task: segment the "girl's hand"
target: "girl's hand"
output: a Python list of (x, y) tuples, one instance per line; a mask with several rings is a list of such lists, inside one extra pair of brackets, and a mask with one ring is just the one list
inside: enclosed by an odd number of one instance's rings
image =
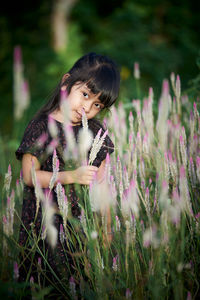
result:
[(82, 166), (77, 169), (72, 171), (72, 176), (74, 184), (75, 183), (86, 185), (88, 185), (93, 181), (95, 176), (96, 176), (96, 172), (98, 171), (98, 167), (92, 166)]

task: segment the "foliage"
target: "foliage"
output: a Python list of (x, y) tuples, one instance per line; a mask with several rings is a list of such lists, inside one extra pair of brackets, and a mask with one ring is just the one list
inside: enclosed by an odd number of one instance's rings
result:
[(197, 55), (199, 49), (198, 36), (198, 4), (194, 1), (181, 1), (181, 3), (172, 1), (139, 1), (135, 0), (120, 1), (116, 4), (113, 2), (109, 2), (95, 1), (95, 4), (89, 0), (79, 1), (76, 6), (72, 15), (73, 19), (79, 22), (81, 30), (85, 37), (86, 41), (82, 48), (86, 51), (90, 50), (99, 51), (112, 56), (126, 72), (122, 78), (122, 91), (123, 99), (128, 98), (135, 97), (134, 85), (132, 79), (133, 62), (138, 61), (142, 69), (143, 86), (146, 89), (151, 83), (155, 88), (155, 93), (158, 97), (158, 89), (162, 82), (162, 78), (168, 78), (171, 71), (182, 74), (182, 84), (186, 89), (188, 80), (198, 72), (194, 59)]

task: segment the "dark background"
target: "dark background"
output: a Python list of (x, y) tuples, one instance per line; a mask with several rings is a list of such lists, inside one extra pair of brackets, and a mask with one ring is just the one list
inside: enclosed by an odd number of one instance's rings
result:
[(67, 29), (68, 41), (66, 51), (56, 52), (53, 47), (52, 30), (52, 11), (55, 1), (41, 0), (43, 1), (21, 1), (7, 2), (0, 12), (0, 39), (1, 43), (0, 52), (0, 97), (1, 105), (0, 118), (1, 134), (8, 134), (12, 131), (13, 123), (13, 50), (16, 45), (20, 45), (22, 49), (25, 76), (29, 81), (31, 97), (31, 105), (26, 114), (27, 119), (43, 104), (62, 76), (80, 56), (87, 52), (92, 51), (108, 55), (118, 63), (122, 76), (121, 89), (119, 101), (128, 102), (137, 97), (133, 72), (133, 66), (136, 61), (140, 64), (141, 74), (140, 86), (141, 90), (141, 99), (147, 95), (149, 86), (153, 87), (155, 95), (155, 101), (158, 101), (162, 82), (164, 78), (169, 78), (172, 71), (180, 75), (183, 90), (188, 92), (190, 97), (194, 98), (198, 97), (200, 83), (198, 62), (200, 49), (199, 38), (199, 32), (200, 8), (199, 1), (193, 0), (168, 0), (164, 1), (156, 0), (129, 0), (125, 1), (119, 0), (114, 1), (96, 0), (77, 0), (69, 12)]

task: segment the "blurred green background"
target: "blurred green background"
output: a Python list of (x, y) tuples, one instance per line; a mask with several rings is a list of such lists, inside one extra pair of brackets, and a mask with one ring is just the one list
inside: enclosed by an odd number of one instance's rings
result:
[[(0, 121), (1, 135), (8, 135), (12, 132), (14, 124), (13, 119), (13, 50), (16, 45), (20, 45), (22, 49), (25, 76), (29, 82), (31, 97), (31, 105), (22, 121), (21, 125), (31, 118), (33, 114), (45, 101), (62, 76), (80, 56), (87, 52), (92, 51), (108, 55), (116, 61), (120, 67), (122, 79), (121, 85), (120, 100), (128, 103), (137, 96), (133, 74), (134, 61), (140, 63), (141, 77), (140, 84), (143, 98), (148, 93), (148, 89), (151, 85), (157, 98), (160, 94), (161, 85), (164, 78), (169, 78), (172, 71), (181, 76), (182, 90), (187, 90), (195, 99), (199, 94), (200, 79), (199, 72), (199, 34), (200, 6), (199, 1), (193, 0), (112, 0), (108, 1), (104, 0), (53, 0), (34, 1), (16, 1), (5, 3), (0, 12), (0, 39), (1, 43), (0, 54), (1, 67), (0, 72), (0, 94), (1, 100)], [(61, 44), (60, 48), (55, 45), (55, 27), (57, 26), (64, 26), (64, 37), (60, 36)]]

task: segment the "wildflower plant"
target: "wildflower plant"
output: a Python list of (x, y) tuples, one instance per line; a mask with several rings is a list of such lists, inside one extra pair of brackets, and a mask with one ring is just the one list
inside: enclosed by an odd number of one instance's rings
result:
[(30, 97), (29, 88), (27, 80), (24, 79), (24, 73), (22, 59), (22, 53), (21, 48), (20, 46), (16, 46), (14, 50), (14, 62), (13, 66), (14, 82), (13, 90), (14, 94), (14, 118), (19, 121), (22, 117), (27, 108), (29, 107), (30, 103)]

